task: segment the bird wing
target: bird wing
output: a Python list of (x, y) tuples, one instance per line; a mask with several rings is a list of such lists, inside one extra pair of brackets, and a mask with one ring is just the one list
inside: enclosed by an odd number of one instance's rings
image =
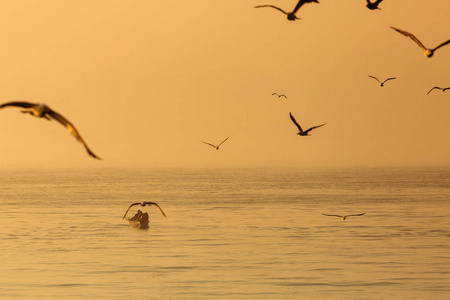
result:
[(226, 139), (221, 142), (218, 146), (218, 147), (230, 138), (228, 136)]
[(382, 83), (378, 80), (379, 79), (374, 76), (369, 75), (367, 76), (376, 80), (381, 84)]
[(131, 207), (137, 205), (142, 204), (140, 203), (134, 203), (130, 205), (125, 213), (123, 217), (124, 220), (126, 216)]
[(378, 5), (379, 4), (384, 0), (377, 0), (374, 4)]
[(299, 0), (297, 4), (292, 13), (294, 13), (295, 14), (300, 8), (303, 4), (310, 3), (312, 2), (319, 3), (318, 0)]
[(215, 148), (216, 148), (216, 146), (212, 144), (202, 141), (202, 142)]
[(450, 89), (450, 87), (446, 87), (448, 88), (443, 88), (442, 91), (444, 91)]
[(445, 42), (436, 47), (437, 48), (431, 49), (434, 51), (450, 43), (450, 40), (449, 40)]
[(18, 107), (29, 108), (37, 105), (34, 103), (27, 102), (21, 101), (11, 101), (13, 102), (8, 102), (1, 105), (0, 104), (0, 109), (9, 106), (16, 106)]
[[(412, 34), (408, 32), (398, 29), (394, 27), (391, 27), (391, 28), (404, 35), (409, 37), (424, 50), (427, 50), (427, 48), (421, 43), (419, 39), (418, 39)], [(440, 47), (439, 45), (438, 47)]]
[(303, 132), (302, 128), (301, 127), (295, 119), (293, 115), (290, 113), (289, 114), (291, 119), (297, 127), (301, 133), (302, 132)]
[(395, 78), (387, 78), (387, 79), (383, 81), (383, 84), (388, 81), (390, 80), (397, 79)]
[(279, 97), (283, 97), (287, 98), (287, 96), (283, 94), (282, 94), (280, 95), (279, 96)]
[(428, 91), (427, 96), (432, 90), (436, 89), (440, 89), (442, 88), (435, 86), (437, 87), (434, 87)]
[(269, 7), (276, 9), (280, 11), (285, 14), (287, 14), (285, 11), (280, 8), (277, 7), (272, 5), (258, 5), (260, 6), (255, 6), (254, 8)]
[(74, 136), (79, 142), (83, 144), (89, 155), (96, 159), (101, 159), (101, 158), (94, 154), (89, 148), (79, 133), (73, 125), (73, 124), (61, 115), (50, 109), (47, 113), (48, 115), (60, 123), (68, 129), (70, 134)]
[(326, 216), (334, 216), (342, 218), (344, 216), (339, 215), (335, 215), (333, 214), (334, 215), (321, 213)]
[(162, 214), (166, 217), (167, 217), (166, 215), (158, 204), (154, 202), (145, 202), (142, 204), (147, 205), (154, 205), (158, 207)]
[(272, 93), (272, 95), (276, 95), (279, 96), (279, 94), (277, 93)]
[(326, 123), (312, 127), (305, 131), (305, 133), (307, 133), (312, 130), (319, 127), (326, 125), (328, 123)]
[(359, 213), (361, 214), (356, 214), (348, 215), (345, 217), (356, 216), (361, 216), (366, 214), (364, 213)]

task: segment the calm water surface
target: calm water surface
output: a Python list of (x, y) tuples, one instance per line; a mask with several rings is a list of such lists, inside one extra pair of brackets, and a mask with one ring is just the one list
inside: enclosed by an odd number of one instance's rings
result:
[[(218, 169), (173, 169), (43, 170), (5, 169), (0, 171), (0, 250), (1, 256), (0, 299), (418, 299), (450, 299), (450, 168), (424, 168), (420, 169)], [(155, 207), (140, 208), (150, 213), (151, 223), (149, 231), (130, 228), (121, 218), (130, 203), (155, 200), (169, 216), (165, 219)], [(323, 216), (321, 213), (347, 214), (366, 212), (366, 216), (342, 219)]]

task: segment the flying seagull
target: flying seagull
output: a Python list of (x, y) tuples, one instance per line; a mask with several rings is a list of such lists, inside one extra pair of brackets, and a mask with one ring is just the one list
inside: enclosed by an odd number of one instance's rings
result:
[(388, 78), (382, 82), (381, 83), (379, 79), (374, 76), (368, 75), (368, 77), (372, 78), (378, 81), (381, 87), (383, 87), (385, 82), (389, 81), (390, 80), (396, 79), (396, 77), (392, 78)]
[(436, 50), (450, 43), (450, 40), (448, 40), (445, 42), (444, 42), (438, 46), (433, 49), (429, 49), (424, 46), (420, 41), (420, 40), (416, 38), (413, 34), (407, 32), (393, 27), (391, 25), (391, 28), (404, 35), (409, 37), (417, 44), (421, 47), (424, 52), (424, 55), (429, 58), (431, 58)]
[(346, 220), (347, 217), (354, 216), (361, 216), (366, 214), (364, 213), (359, 214), (347, 215), (333, 215), (321, 213), (326, 216), (334, 216), (339, 217), (343, 220)]
[(384, 0), (376, 0), (373, 4), (370, 0), (366, 0), (367, 2), (367, 3), (366, 7), (371, 10), (375, 10), (378, 9), (382, 10), (377, 6)]
[(290, 113), (289, 114), (291, 119), (297, 127), (299, 131), (297, 134), (301, 136), (309, 136), (309, 132), (314, 129), (322, 126), (326, 124), (326, 123), (316, 126), (310, 128), (305, 131), (303, 131), (303, 130), (296, 120), (295, 120), (294, 116)]
[(287, 19), (291, 21), (294, 21), (298, 19), (296, 15), (295, 15), (302, 5), (306, 3), (310, 3), (312, 2), (319, 3), (319, 1), (317, 0), (299, 0), (296, 6), (292, 12), (287, 12), (280, 8), (273, 5), (259, 5), (254, 7), (254, 8), (269, 7), (276, 9), (287, 15)]
[(147, 205), (151, 206), (152, 205), (157, 206), (163, 215), (166, 217), (165, 213), (163, 211), (157, 203), (153, 202), (139, 202), (141, 203), (137, 202), (139, 203), (134, 203), (130, 205), (123, 217), (124, 220), (129, 210), (132, 206), (139, 205), (143, 207), (145, 207)]
[(220, 145), (222, 144), (227, 140), (228, 140), (229, 137), (228, 137), (219, 144), (217, 146), (203, 141), (202, 142), (213, 147), (217, 150), (219, 150)]
[(70, 134), (72, 134), (79, 142), (83, 144), (86, 150), (90, 156), (96, 159), (102, 159), (91, 151), (81, 136), (72, 123), (68, 121), (65, 117), (54, 111), (46, 105), (41, 103), (33, 103), (21, 101), (13, 101), (0, 105), (0, 109), (5, 107), (12, 106), (21, 107), (26, 109), (21, 111), (23, 113), (27, 113), (36, 117), (48, 119), (49, 121), (53, 119), (57, 121), (67, 128)]
[(275, 93), (271, 94), (274, 95), (278, 96), (278, 98), (282, 97), (287, 98), (286, 95), (282, 94)]
[(437, 87), (438, 86), (434, 87), (428, 91), (427, 96), (432, 90), (437, 89), (441, 90), (442, 92), (446, 92), (444, 91), (450, 89), (450, 87), (445, 88)]

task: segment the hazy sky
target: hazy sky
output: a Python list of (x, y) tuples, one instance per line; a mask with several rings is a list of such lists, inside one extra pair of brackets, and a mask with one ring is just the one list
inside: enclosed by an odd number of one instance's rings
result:
[[(59, 124), (21, 114), (18, 108), (0, 109), (0, 167), (78, 167), (227, 166), (406, 166), (450, 165), (450, 91), (427, 93), (434, 86), (450, 87), (450, 45), (439, 49), (431, 59), (424, 57), (421, 49), (410, 39), (388, 28), (394, 26), (413, 33), (427, 46), (432, 48), (450, 38), (450, 0), (385, 0), (379, 5), (383, 10), (371, 11), (365, 7), (366, 0), (323, 0), (303, 6), (297, 14), (302, 20), (288, 21), (284, 15), (271, 8), (252, 8), (261, 4), (272, 4), (291, 11), (297, 0), (205, 0), (185, 1), (81, 0), (71, 1), (51, 0), (3, 2), (0, 12), (1, 59), (0, 78), (1, 103), (16, 100), (43, 102), (72, 121), (92, 150), (105, 160), (97, 161), (88, 156), (82, 146)], [(311, 137), (298, 137), (296, 128), (289, 118), (290, 111), (304, 128), (324, 123), (328, 124), (311, 132)], [(381, 88), (368, 74), (383, 78), (398, 77)], [(229, 136), (218, 152), (200, 141), (218, 143)], [(289, 99), (277, 99), (272, 92), (285, 93)]]

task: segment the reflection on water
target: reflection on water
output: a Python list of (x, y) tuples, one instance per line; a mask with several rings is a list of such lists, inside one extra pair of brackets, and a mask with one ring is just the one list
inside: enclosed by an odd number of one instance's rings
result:
[[(202, 170), (117, 170), (86, 172), (76, 171), (1, 171), (0, 251), (2, 258), (0, 286), (0, 298), (129, 299), (186, 299), (245, 298), (262, 299), (447, 299), (450, 291), (450, 223), (449, 219), (450, 170), (311, 170), (305, 171), (287, 170)], [(155, 207), (150, 207), (150, 230), (132, 229), (121, 217), (130, 203), (155, 200), (168, 215), (165, 219)], [(343, 220), (321, 215), (322, 212), (341, 214), (367, 212), (365, 216)]]

